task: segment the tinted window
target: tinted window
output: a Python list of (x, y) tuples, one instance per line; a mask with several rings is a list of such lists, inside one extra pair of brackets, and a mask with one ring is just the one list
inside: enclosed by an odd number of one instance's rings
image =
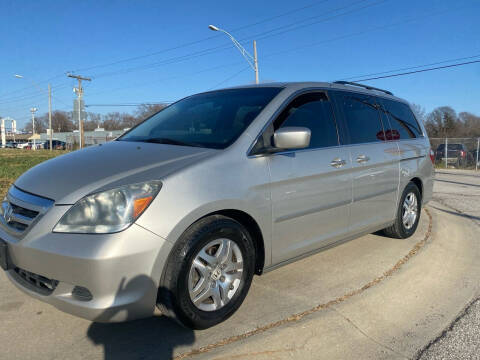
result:
[(311, 93), (300, 96), (294, 100), (289, 105), (276, 120), (274, 124), (275, 129), (286, 127), (305, 127), (311, 130), (311, 139), (309, 148), (318, 148), (338, 145), (338, 138), (336, 125), (332, 110), (332, 107), (325, 93)]
[(119, 141), (136, 141), (205, 147), (221, 149), (227, 147), (235, 141), (270, 101), (280, 92), (281, 88), (260, 87), (256, 88), (232, 89), (199, 94), (184, 99), (164, 109), (142, 123), (120, 138)]
[(351, 144), (364, 143), (379, 141), (383, 141), (385, 136), (377, 107), (373, 101), (373, 98), (362, 94), (349, 93), (340, 95), (340, 104), (344, 114), (347, 130), (349, 134)]
[[(393, 140), (413, 138), (422, 136), (422, 132), (418, 124), (418, 123), (408, 105), (400, 102), (384, 99), (382, 99), (386, 112), (389, 118), (391, 135), (389, 140)], [(387, 136), (389, 135), (387, 129)]]

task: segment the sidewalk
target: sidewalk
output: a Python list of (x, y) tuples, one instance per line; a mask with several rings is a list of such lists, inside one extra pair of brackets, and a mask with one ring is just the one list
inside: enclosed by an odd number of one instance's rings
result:
[(303, 317), (297, 321), (291, 321), (256, 335), (214, 348), (207, 352), (192, 358), (196, 359), (348, 359), (414, 359), (421, 349), (444, 330), (478, 292), (480, 275), (478, 260), (480, 250), (476, 230), (468, 219), (449, 213), (441, 204), (433, 203), (429, 208), (433, 217), (433, 231), (425, 246), (421, 249), (388, 278), (354, 296)]

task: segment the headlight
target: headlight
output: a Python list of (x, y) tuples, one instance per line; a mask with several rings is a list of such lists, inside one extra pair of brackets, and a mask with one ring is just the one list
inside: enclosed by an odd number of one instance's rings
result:
[(53, 232), (86, 233), (112, 233), (121, 231), (125, 229), (129, 226), (140, 216), (153, 200), (160, 190), (162, 185), (160, 181), (147, 182), (124, 186), (106, 191), (92, 194), (85, 197), (80, 200), (67, 211), (54, 228)]

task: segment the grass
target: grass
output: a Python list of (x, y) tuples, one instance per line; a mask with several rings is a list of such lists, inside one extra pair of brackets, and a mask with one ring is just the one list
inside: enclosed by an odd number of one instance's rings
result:
[(11, 184), (23, 173), (32, 167), (44, 161), (62, 154), (66, 153), (66, 151), (62, 151), (56, 150), (52, 151), (46, 150), (40, 150), (32, 151), (34, 150), (11, 149), (0, 149), (0, 200), (3, 198)]

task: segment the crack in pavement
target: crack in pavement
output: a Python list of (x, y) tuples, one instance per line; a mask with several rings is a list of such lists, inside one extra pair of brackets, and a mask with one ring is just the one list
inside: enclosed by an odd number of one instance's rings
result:
[(358, 331), (367, 338), (378, 345), (388, 350), (393, 353), (398, 355), (405, 359), (410, 360), (410, 358), (390, 347), (382, 343), (369, 335), (357, 325), (350, 319), (338, 310), (339, 309), (331, 308), (342, 317), (351, 325)]
[(428, 216), (429, 222), (428, 228), (422, 240), (418, 241), (408, 253), (404, 256), (391, 268), (387, 270), (381, 275), (367, 283), (361, 287), (347, 293), (342, 296), (304, 311), (285, 318), (254, 329), (245, 333), (225, 338), (215, 343), (209, 344), (175, 356), (173, 360), (179, 360), (209, 352), (213, 350), (227, 345), (265, 332), (271, 329), (279, 327), (283, 325), (300, 321), (302, 318), (341, 303), (354, 296), (364, 292), (366, 290), (378, 284), (395, 273), (424, 247), (431, 235), (433, 223), (432, 222), (432, 216), (427, 208), (423, 209)]

